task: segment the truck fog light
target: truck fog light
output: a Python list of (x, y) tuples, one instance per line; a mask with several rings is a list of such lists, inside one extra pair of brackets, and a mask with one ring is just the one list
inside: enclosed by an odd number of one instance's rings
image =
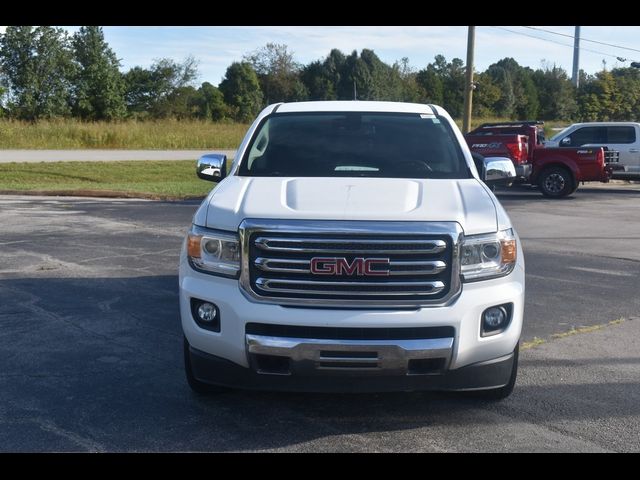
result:
[(214, 321), (217, 317), (217, 308), (213, 304), (206, 302), (200, 304), (197, 311), (199, 319), (204, 322), (210, 322)]
[(481, 337), (495, 335), (504, 331), (510, 322), (511, 316), (512, 304), (506, 304), (508, 305), (503, 305), (491, 307), (485, 310), (482, 315), (481, 330)]
[(220, 330), (220, 315), (218, 307), (214, 304), (209, 302), (193, 298), (191, 300), (191, 310), (194, 321), (203, 329), (219, 332)]

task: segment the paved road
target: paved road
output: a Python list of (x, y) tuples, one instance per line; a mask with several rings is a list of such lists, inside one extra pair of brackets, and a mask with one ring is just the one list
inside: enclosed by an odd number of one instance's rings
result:
[(640, 192), (619, 187), (582, 190), (566, 201), (549, 201), (526, 189), (498, 193), (523, 238), (527, 263), (526, 341), (538, 336), (548, 342), (522, 353), (520, 374), (514, 395), (497, 405), (439, 394), (323, 395), (256, 393), (235, 393), (203, 398), (192, 395), (184, 380), (181, 362), (181, 332), (177, 317), (177, 251), (197, 202), (180, 203), (40, 197), (0, 197), (0, 394), (0, 451), (173, 451), (178, 450), (365, 451), (640, 451), (640, 320), (633, 319), (589, 333), (552, 340), (551, 335), (578, 327), (637, 317), (640, 310), (639, 284)]
[(75, 161), (107, 161), (130, 160), (195, 160), (205, 153), (222, 153), (233, 159), (236, 150), (120, 150), (116, 149), (94, 150), (25, 150), (0, 150), (0, 163), (19, 162), (29, 162), (33, 163), (40, 162)]

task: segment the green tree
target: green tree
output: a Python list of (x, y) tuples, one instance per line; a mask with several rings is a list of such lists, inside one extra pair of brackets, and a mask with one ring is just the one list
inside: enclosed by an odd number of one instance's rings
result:
[(15, 117), (34, 121), (42, 117), (64, 116), (70, 114), (70, 97), (71, 83), (75, 70), (68, 36), (63, 29), (46, 26), (9, 26), (0, 39), (0, 68), (4, 72), (9, 88), (8, 107)]
[(578, 99), (580, 115), (581, 119), (588, 121), (606, 121), (610, 120), (615, 110), (615, 96), (616, 84), (613, 75), (609, 72), (603, 70), (594, 76), (588, 77), (587, 81), (582, 84), (578, 93)]
[(303, 67), (300, 73), (300, 79), (306, 88), (309, 100), (334, 100), (336, 97), (334, 84), (334, 80), (322, 61), (317, 60)]
[(540, 117), (545, 120), (552, 119), (572, 120), (576, 115), (577, 111), (576, 90), (571, 83), (565, 70), (554, 65), (553, 67), (547, 66), (543, 69), (536, 70), (532, 75), (532, 79), (537, 89), (540, 105)]
[(479, 117), (489, 117), (496, 116), (494, 106), (501, 98), (502, 92), (499, 86), (494, 82), (492, 77), (487, 72), (483, 72), (474, 75), (474, 82), (476, 86), (473, 95), (473, 115)]
[(300, 78), (301, 66), (294, 60), (293, 53), (289, 51), (287, 45), (271, 43), (267, 43), (265, 47), (259, 49), (244, 57), (244, 61), (250, 63), (257, 74), (266, 104), (280, 102), (305, 100), (307, 96), (306, 88)]
[(408, 102), (420, 102), (420, 88), (417, 82), (417, 72), (410, 66), (408, 57), (403, 57), (400, 61), (394, 64), (393, 68), (397, 70), (400, 78), (401, 100)]
[(444, 100), (444, 84), (443, 79), (431, 63), (424, 69), (419, 71), (416, 75), (416, 82), (419, 89), (420, 101), (424, 103), (437, 104), (435, 105), (443, 106)]
[(462, 113), (464, 98), (465, 72), (464, 64), (462, 60), (458, 58), (454, 58), (451, 62), (447, 62), (446, 58), (441, 55), (436, 55), (433, 62), (427, 65), (425, 69), (421, 70), (417, 74), (416, 80), (422, 91), (422, 96), (425, 102), (432, 103), (442, 106), (454, 117), (460, 117)]
[[(4, 104), (5, 104), (4, 98), (6, 93), (6, 89), (2, 86), (0, 86), (0, 117), (4, 117), (6, 113)], [(0, 80), (1, 82), (1, 77)]]
[[(338, 87), (341, 82), (342, 74), (346, 60), (344, 55), (339, 49), (332, 49), (324, 61), (316, 61), (302, 68), (300, 75), (301, 80), (307, 90), (309, 99), (314, 100), (334, 100), (338, 99)], [(354, 98), (352, 92), (348, 98)]]
[(183, 62), (179, 63), (171, 59), (165, 58), (156, 60), (149, 70), (141, 67), (135, 67), (131, 69), (124, 75), (125, 87), (125, 99), (129, 112), (142, 117), (148, 116), (157, 117), (181, 116), (183, 112), (181, 110), (185, 93), (192, 91), (183, 89), (190, 86), (197, 76), (197, 61), (189, 55)]
[(125, 85), (125, 102), (129, 113), (135, 116), (143, 117), (148, 116), (157, 99), (157, 89), (155, 83), (153, 71), (137, 66), (130, 69), (123, 77)]
[(369, 100), (402, 101), (402, 79), (400, 73), (400, 67), (398, 63), (390, 66), (385, 63), (370, 49), (362, 49), (360, 57), (368, 69), (371, 80), (371, 86), (369, 96)]
[(126, 112), (124, 97), (124, 81), (119, 69), (120, 64), (115, 54), (105, 41), (102, 28), (97, 26), (83, 26), (73, 37), (72, 41), (74, 58), (78, 66), (73, 87), (73, 109), (74, 113), (84, 119), (99, 120), (105, 119), (109, 120), (122, 117)]
[(520, 69), (516, 75), (516, 83), (514, 87), (514, 92), (516, 96), (516, 117), (520, 119), (530, 119), (535, 120), (538, 116), (540, 104), (539, 103), (538, 92), (532, 77), (534, 72), (530, 68), (526, 67)]
[(616, 107), (613, 115), (616, 121), (628, 121), (632, 119), (638, 119), (640, 116), (640, 71), (635, 68), (616, 68), (611, 71), (615, 81), (616, 89), (614, 96)]
[(355, 49), (345, 60), (341, 67), (337, 92), (338, 99), (343, 100), (350, 100), (354, 99), (363, 100), (372, 100), (374, 97), (374, 81), (369, 70), (368, 66), (358, 54)]
[(522, 67), (512, 58), (507, 57), (489, 66), (486, 71), (491, 77), (494, 83), (500, 87), (502, 93), (500, 97), (494, 105), (495, 112), (498, 116), (509, 117), (515, 119), (534, 119), (538, 117), (539, 105), (538, 92), (532, 78), (534, 72), (529, 68)]
[(464, 100), (465, 81), (465, 70), (464, 63), (460, 58), (455, 58), (447, 65), (447, 69), (444, 94), (444, 104), (451, 115), (457, 118), (462, 116)]
[(487, 69), (486, 73), (498, 87), (501, 93), (499, 98), (493, 105), (493, 110), (497, 116), (511, 118), (515, 116), (516, 97), (515, 97), (512, 77), (510, 72), (502, 66), (495, 64)]
[(223, 94), (225, 101), (232, 110), (234, 119), (238, 121), (247, 122), (252, 120), (259, 111), (262, 106), (263, 96), (257, 76), (251, 64), (247, 62), (234, 62), (227, 68), (225, 77), (218, 87)]
[(197, 93), (198, 95), (196, 100), (198, 109), (198, 115), (200, 118), (212, 120), (216, 121), (221, 120), (227, 116), (227, 108), (224, 102), (224, 97), (222, 93), (219, 89), (208, 82), (204, 82), (198, 90)]
[(155, 107), (153, 111), (154, 116), (158, 118), (174, 118), (179, 120), (196, 117), (199, 111), (198, 105), (199, 97), (198, 91), (192, 85), (188, 85), (175, 88), (160, 101)]
[(332, 49), (323, 64), (324, 67), (329, 76), (333, 81), (333, 90), (334, 98), (338, 99), (338, 87), (342, 79), (342, 74), (346, 61), (346, 56), (338, 49)]

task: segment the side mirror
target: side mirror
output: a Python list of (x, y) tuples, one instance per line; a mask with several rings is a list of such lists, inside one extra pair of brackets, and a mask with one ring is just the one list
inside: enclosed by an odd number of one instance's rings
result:
[(201, 156), (197, 163), (196, 172), (198, 177), (204, 180), (218, 182), (227, 176), (226, 163), (227, 158), (226, 155), (216, 154), (208, 154)]
[(560, 145), (563, 146), (570, 146), (571, 144), (571, 138), (570, 136), (566, 136), (568, 137), (564, 137), (560, 142)]
[(514, 164), (509, 158), (503, 157), (486, 157), (483, 161), (483, 166), (481, 174), (481, 178), (486, 184), (491, 186), (496, 185), (501, 185), (510, 186), (515, 179), (516, 175)]

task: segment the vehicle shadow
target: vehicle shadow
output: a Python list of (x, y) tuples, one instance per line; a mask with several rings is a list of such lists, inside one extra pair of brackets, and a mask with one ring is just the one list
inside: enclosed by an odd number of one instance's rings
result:
[(512, 200), (516, 201), (529, 200), (552, 202), (556, 202), (560, 201), (565, 202), (577, 201), (599, 197), (604, 195), (625, 196), (640, 196), (640, 189), (631, 187), (629, 188), (625, 185), (589, 187), (590, 186), (580, 186), (576, 192), (569, 196), (561, 198), (549, 198), (542, 195), (537, 187), (521, 185), (516, 185), (507, 188), (503, 187), (499, 187), (493, 192), (501, 202)]
[[(479, 443), (498, 422), (504, 429), (520, 422), (547, 424), (595, 419), (604, 422), (614, 419), (636, 418), (640, 413), (639, 384), (634, 382), (567, 384), (528, 380), (518, 385), (512, 397), (498, 404), (452, 394), (422, 393), (352, 394), (311, 394), (238, 391), (202, 397), (191, 392), (185, 380), (182, 362), (182, 334), (178, 317), (177, 276), (169, 275), (122, 278), (13, 278), (0, 280), (0, 433), (0, 451), (232, 451), (265, 450), (329, 451), (426, 450), (436, 447), (420, 440), (436, 435), (447, 449), (474, 449), (472, 442), (465, 447), (465, 438), (475, 438)], [(504, 449), (500, 440), (488, 445), (487, 451)], [(529, 368), (525, 354), (523, 369)]]
[(640, 196), (640, 189), (634, 188), (627, 188), (603, 187), (591, 188), (586, 186), (584, 187), (580, 187), (575, 193), (585, 193), (593, 194), (604, 193), (613, 195), (634, 196)]

